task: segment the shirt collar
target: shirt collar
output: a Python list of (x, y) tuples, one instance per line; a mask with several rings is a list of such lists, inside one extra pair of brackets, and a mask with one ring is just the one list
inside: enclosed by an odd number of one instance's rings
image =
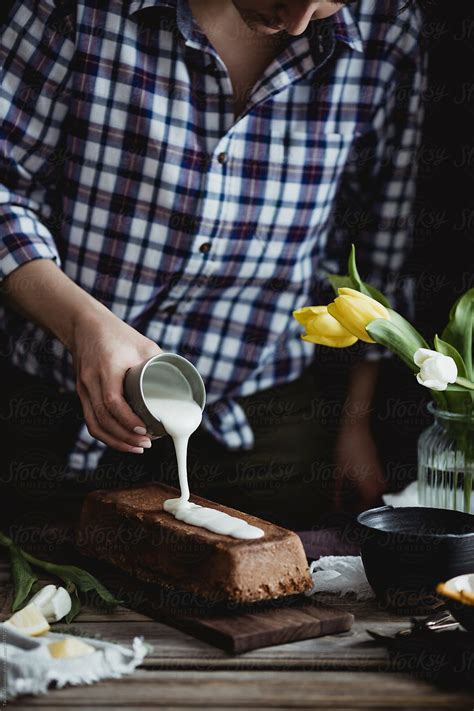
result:
[(346, 4), (336, 13), (323, 20), (314, 22), (324, 31), (332, 31), (334, 38), (345, 43), (356, 51), (363, 52), (363, 42), (360, 29), (355, 19), (352, 9)]
[(132, 0), (129, 5), (129, 16), (139, 16), (142, 22), (148, 21), (152, 27), (157, 16), (169, 14), (173, 15), (173, 27), (175, 27), (180, 31), (187, 43), (196, 35), (197, 26), (189, 9), (187, 0)]
[(129, 17), (140, 11), (150, 8), (167, 9), (176, 7), (176, 0), (133, 0), (129, 4)]

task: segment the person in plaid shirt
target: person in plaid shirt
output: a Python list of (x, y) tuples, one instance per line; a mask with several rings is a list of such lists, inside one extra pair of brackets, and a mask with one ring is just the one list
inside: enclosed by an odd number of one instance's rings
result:
[[(124, 401), (122, 386), (125, 370), (164, 349), (187, 356), (202, 374), (209, 398), (201, 429), (193, 440), (199, 459), (217, 462), (214, 486), (203, 491), (229, 503), (232, 490), (252, 490), (253, 499), (238, 504), (275, 518), (291, 496), (297, 521), (309, 516), (327, 475), (318, 468), (329, 446), (338, 475), (351, 479), (359, 509), (376, 502), (385, 485), (368, 418), (377, 370), (378, 347), (367, 347), (354, 358), (336, 442), (330, 446), (325, 426), (314, 422), (315, 374), (321, 349), (303, 341), (291, 313), (300, 306), (330, 301), (325, 271), (344, 272), (351, 241), (356, 243), (359, 268), (365, 279), (397, 300), (397, 279), (409, 249), (426, 67), (420, 44), (421, 22), (419, 10), (398, 0), (359, 0), (355, 2), (244, 0), (25, 0), (14, 3), (0, 37), (0, 264), (3, 292), (3, 324), (10, 343), (8, 362), (17, 371), (79, 397), (83, 416), (67, 458), (71, 475), (94, 470), (108, 458), (142, 454), (154, 466), (172, 456), (161, 439), (152, 445), (142, 422)], [(255, 415), (258, 404), (266, 403), (267, 419)], [(266, 473), (261, 479), (251, 465), (260, 462)]]

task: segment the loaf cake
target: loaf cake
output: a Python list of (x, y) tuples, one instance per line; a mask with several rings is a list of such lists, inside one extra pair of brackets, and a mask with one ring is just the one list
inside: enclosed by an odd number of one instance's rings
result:
[(123, 490), (100, 490), (88, 493), (83, 504), (76, 540), (77, 547), (83, 554), (109, 562), (143, 581), (180, 588), (208, 600), (241, 604), (267, 600), (298, 594), (312, 588), (312, 583), (302, 543), (296, 534), (271, 523), (195, 496), (190, 497), (193, 503), (210, 507), (241, 518), (264, 530), (264, 537), (252, 540), (242, 540), (219, 534), (177, 520), (162, 507), (165, 500), (179, 496), (179, 491), (166, 485), (151, 482)]

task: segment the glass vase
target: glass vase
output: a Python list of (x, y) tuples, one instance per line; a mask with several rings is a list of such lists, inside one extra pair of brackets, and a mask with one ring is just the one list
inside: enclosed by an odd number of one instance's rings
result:
[(420, 435), (418, 443), (418, 486), (419, 502), (421, 506), (450, 509), (474, 513), (472, 486), (474, 470), (474, 413), (465, 415), (437, 409), (431, 402), (427, 407), (434, 417), (434, 423)]

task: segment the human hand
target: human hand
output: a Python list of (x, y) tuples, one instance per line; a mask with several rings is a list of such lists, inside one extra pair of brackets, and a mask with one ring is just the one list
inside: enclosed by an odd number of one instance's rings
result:
[(144, 336), (110, 312), (105, 310), (79, 318), (75, 324), (70, 346), (76, 375), (76, 388), (82, 404), (85, 419), (90, 435), (112, 448), (122, 452), (143, 453), (144, 449), (151, 447), (151, 441), (146, 432), (146, 427), (142, 420), (134, 413), (123, 396), (123, 382), (126, 371), (144, 360), (162, 352), (158, 345)]
[(380, 504), (381, 497), (387, 491), (387, 484), (368, 417), (360, 420), (348, 421), (342, 423), (337, 437), (335, 449), (335, 505), (337, 510), (343, 510), (344, 491), (350, 490), (354, 498), (354, 510), (362, 511)]

